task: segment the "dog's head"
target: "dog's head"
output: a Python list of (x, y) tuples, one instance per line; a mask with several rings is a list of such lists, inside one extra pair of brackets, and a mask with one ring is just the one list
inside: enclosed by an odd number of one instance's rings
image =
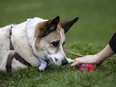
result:
[(60, 20), (59, 16), (55, 18), (54, 19), (41, 22), (40, 22), (36, 25), (35, 36), (35, 43), (34, 43), (36, 54), (37, 55), (43, 59), (44, 60), (45, 60), (50, 64), (54, 64), (59, 66), (64, 65), (68, 63), (68, 59), (67, 61), (65, 54), (63, 50), (63, 46), (65, 42), (65, 35), (63, 34), (67, 33), (67, 32), (70, 28), (78, 19), (78, 18), (73, 19), (72, 21), (64, 22), (61, 23)]

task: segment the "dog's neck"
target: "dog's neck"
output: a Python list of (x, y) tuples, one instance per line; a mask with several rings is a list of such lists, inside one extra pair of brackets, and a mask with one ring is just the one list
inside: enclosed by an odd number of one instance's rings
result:
[[(26, 32), (27, 30), (27, 35), (29, 43), (33, 51), (34, 51), (33, 47), (34, 49), (35, 36), (34, 38), (35, 32), (35, 31), (37, 23), (44, 21), (46, 21), (46, 20), (39, 18), (36, 17), (32, 19), (27, 19), (27, 26), (26, 30), (27, 28)], [(47, 64), (47, 62), (46, 62), (40, 57), (34, 53), (37, 58), (39, 59), (40, 63), (39, 70), (42, 71), (46, 68)]]
[[(45, 20), (40, 18), (34, 17), (36, 18), (28, 19), (27, 18), (27, 22), (26, 31), (27, 32), (26, 35), (27, 33), (28, 42), (30, 46), (33, 51), (35, 56), (38, 57), (41, 56), (37, 54), (39, 53), (36, 53), (35, 44), (34, 46), (36, 38), (35, 35), (36, 30), (35, 32), (36, 29), (36, 25), (40, 22), (45, 21)], [(42, 57), (40, 57), (40, 58), (41, 58)]]

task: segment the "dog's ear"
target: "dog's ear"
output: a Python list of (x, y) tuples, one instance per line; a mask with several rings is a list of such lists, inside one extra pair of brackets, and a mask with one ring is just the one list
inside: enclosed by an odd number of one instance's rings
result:
[(61, 25), (64, 29), (64, 33), (68, 33), (67, 32), (75, 22), (78, 22), (76, 21), (80, 18), (78, 17), (74, 18), (73, 20), (66, 22), (61, 23)]
[(60, 20), (60, 17), (58, 15), (57, 17), (53, 19), (48, 21), (48, 25), (46, 29), (44, 30), (44, 34), (47, 35), (53, 31), (57, 29), (57, 26)]

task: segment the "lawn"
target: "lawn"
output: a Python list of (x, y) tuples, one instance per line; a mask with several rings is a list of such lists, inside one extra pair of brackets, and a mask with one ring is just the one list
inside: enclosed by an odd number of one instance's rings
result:
[[(116, 0), (0, 0), (0, 27), (13, 23), (19, 23), (24, 21), (28, 18), (31, 18), (37, 16), (37, 17), (41, 17), (47, 19), (51, 19), (59, 15), (61, 17), (61, 21), (66, 20), (70, 20), (76, 17), (80, 17), (78, 21), (71, 29), (66, 35), (66, 42), (65, 47), (71, 50), (84, 55), (97, 53), (98, 52), (106, 45), (116, 30)], [(40, 72), (35, 68), (30, 68), (18, 71), (13, 74), (13, 76), (9, 77), (2, 73), (0, 73), (0, 87), (115, 87), (116, 83), (116, 57), (110, 57), (109, 59), (105, 60), (101, 66), (97, 69), (95, 71), (89, 72), (81, 72), (78, 70), (72, 70), (74, 69), (70, 67), (70, 64), (67, 65), (62, 67), (55, 67), (57, 66), (48, 67), (45, 72)], [(76, 56), (68, 54), (67, 55), (68, 57), (75, 58)]]
[[(115, 87), (116, 83), (116, 61), (115, 57), (112, 57), (108, 59), (104, 61), (104, 62), (99, 68), (94, 71), (88, 72), (82, 72), (78, 70), (74, 70), (71, 66), (70, 68), (70, 64), (65, 66), (60, 67), (54, 66), (49, 67), (43, 72), (38, 71), (38, 69), (37, 68), (33, 68), (31, 67), (27, 69), (22, 70), (15, 72), (11, 77), (4, 75), (6, 74), (0, 73), (0, 81), (1, 87)], [(70, 49), (74, 51), (82, 50), (79, 52), (82, 54), (93, 54), (99, 51), (102, 47), (100, 46), (94, 46), (91, 44), (83, 44), (85, 45), (79, 44), (72, 44), (74, 45), (67, 47)], [(67, 54), (68, 57), (70, 57), (74, 58), (76, 56)], [(76, 50), (75, 48), (76, 46)], [(89, 47), (89, 51), (88, 49)]]

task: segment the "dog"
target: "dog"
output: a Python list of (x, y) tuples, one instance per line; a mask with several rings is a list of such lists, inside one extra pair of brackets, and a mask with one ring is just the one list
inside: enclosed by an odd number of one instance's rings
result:
[(65, 35), (74, 23), (77, 22), (78, 18), (79, 17), (72, 19), (74, 20), (64, 22), (60, 22), (60, 17), (58, 16), (53, 19), (49, 20), (48, 19), (44, 19), (37, 17), (31, 18), (19, 24), (16, 24), (10, 25), (0, 28), (0, 71), (2, 71), (8, 73), (12, 73), (12, 71), (15, 71), (19, 69), (23, 69), (31, 66), (35, 67), (39, 67), (39, 70), (44, 70), (46, 66), (51, 65), (56, 65), (61, 66), (74, 61), (68, 58), (67, 58), (63, 50), (63, 46), (65, 42)]

